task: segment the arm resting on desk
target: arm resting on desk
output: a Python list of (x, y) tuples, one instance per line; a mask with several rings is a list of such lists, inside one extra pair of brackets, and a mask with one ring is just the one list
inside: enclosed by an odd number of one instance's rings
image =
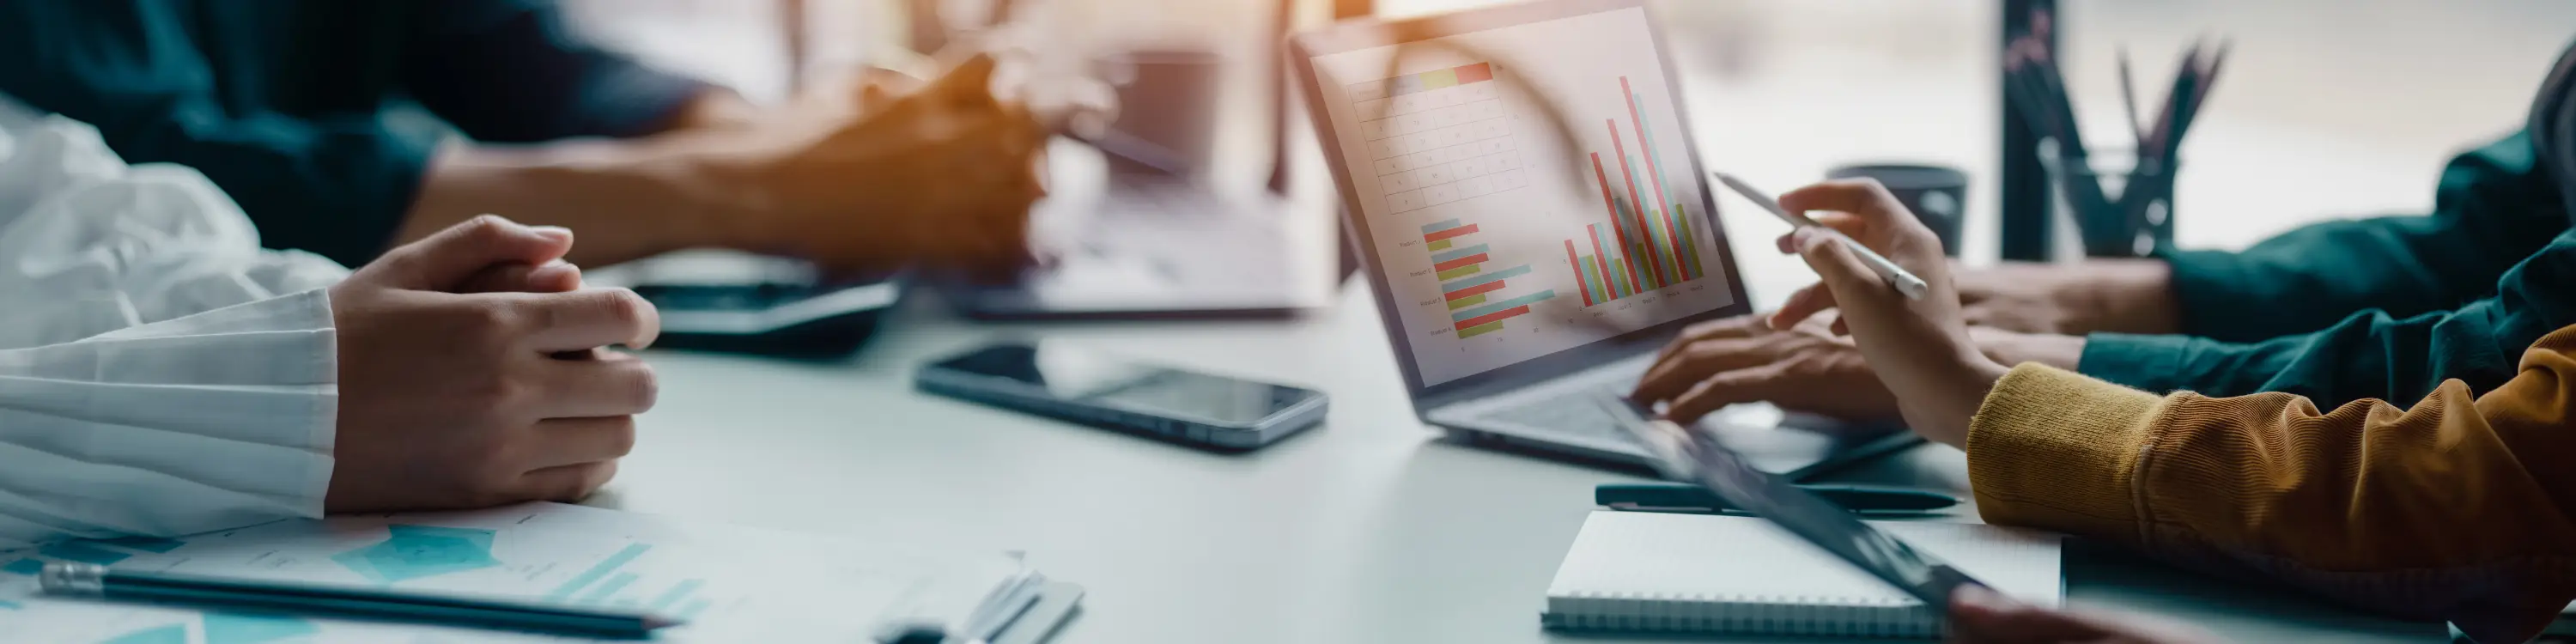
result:
[(2290, 231), (2238, 252), (2178, 251), (2165, 253), (2182, 333), (2229, 342), (2250, 342), (2318, 330), (2361, 310), (2379, 309), (2400, 317), (2454, 308), (2482, 295), (2508, 269), (2568, 228), (2568, 217), (2553, 178), (2541, 164), (2529, 134), (2519, 133), (2454, 158), (2441, 173), (2432, 214), (2323, 222)]
[[(2084, 343), (2078, 369), (2086, 375), (2150, 392), (2193, 391), (2219, 397), (2278, 391), (2313, 398), (2322, 407), (2371, 398), (2405, 400), (2427, 396), (2445, 380), (2459, 379), (2476, 391), (2494, 389), (2516, 375), (2515, 356), (2552, 330), (2576, 323), (2576, 232), (2565, 232), (2503, 274), (2493, 285), (2493, 295), (2450, 311), (2396, 319), (2379, 310), (2355, 314), (2324, 330), (2245, 344), (2181, 336), (2094, 334)], [(2264, 311), (2283, 310), (2266, 304)]]
[(2186, 392), (2160, 397), (2039, 365), (2019, 366), (1997, 384), (1973, 420), (1966, 447), (1980, 512), (1991, 523), (2039, 527), (2115, 541), (2179, 562), (2220, 569), (2249, 570), (2352, 604), (2404, 617), (2449, 620), (2480, 641), (2521, 641), (2539, 632), (2576, 594), (2576, 474), (2563, 463), (2576, 456), (2576, 326), (2553, 332), (2523, 354), (2519, 376), (2478, 398), (2459, 381), (2446, 382), (2410, 410), (2377, 400), (2356, 401), (2325, 412), (2299, 396), (2277, 393), (2217, 399)]

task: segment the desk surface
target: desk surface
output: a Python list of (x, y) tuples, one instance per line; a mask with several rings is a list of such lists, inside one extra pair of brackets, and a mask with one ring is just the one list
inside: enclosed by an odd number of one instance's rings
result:
[[(806, 363), (706, 354), (651, 352), (663, 384), (662, 404), (642, 421), (643, 441), (595, 505), (892, 542), (1022, 551), (1049, 573), (1088, 586), (1085, 610), (1057, 642), (1581, 642), (1538, 628), (1544, 590), (1590, 505), (1591, 486), (1632, 476), (1448, 444), (1413, 416), (1365, 291), (1355, 285), (1335, 308), (1295, 322), (991, 325), (956, 323), (917, 306), (852, 362)], [(1051, 338), (1213, 372), (1318, 387), (1333, 396), (1327, 424), (1250, 455), (1215, 454), (918, 394), (908, 387), (913, 366), (995, 337)], [(2067, 560), (2074, 601), (2123, 606), (2189, 618), (2245, 641), (2436, 641), (2444, 632), (2438, 625), (2385, 623), (2272, 593), (2237, 588), (2109, 555), (2078, 554)], [(1965, 462), (1956, 450), (1928, 446), (1850, 472), (1852, 480), (1965, 490)]]

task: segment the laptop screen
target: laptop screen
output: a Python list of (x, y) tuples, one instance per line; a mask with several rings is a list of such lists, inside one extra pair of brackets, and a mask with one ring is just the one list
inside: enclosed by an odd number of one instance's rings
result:
[(1551, 3), (1602, 10), (1563, 11), (1455, 27), (1424, 40), (1319, 53), (1309, 58), (1317, 104), (1326, 113), (1353, 214), (1395, 315), (1400, 346), (1425, 387), (1475, 376), (1730, 305), (1738, 300), (1696, 165), (1647, 13), (1632, 2)]

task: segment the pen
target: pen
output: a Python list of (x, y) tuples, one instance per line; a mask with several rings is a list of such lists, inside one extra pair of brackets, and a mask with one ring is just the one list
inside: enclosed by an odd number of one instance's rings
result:
[(97, 597), (108, 599), (298, 613), (315, 613), (360, 618), (545, 632), (598, 638), (639, 639), (650, 637), (653, 631), (682, 623), (645, 613), (612, 611), (541, 604), (275, 582), (160, 573), (116, 571), (96, 564), (54, 563), (46, 566), (40, 576), (40, 587), (49, 594)]
[[(1702, 487), (1689, 484), (1653, 483), (1649, 484), (1600, 484), (1595, 489), (1595, 504), (1620, 510), (1711, 514), (1739, 512)], [(1952, 507), (1960, 503), (1959, 499), (1943, 494), (1912, 489), (1874, 486), (1807, 484), (1800, 487), (1852, 512), (1867, 514), (1915, 514)]]
[(1880, 276), (1885, 279), (1901, 294), (1910, 299), (1922, 299), (1928, 292), (1928, 284), (1883, 256), (1833, 229), (1802, 215), (1788, 212), (1773, 199), (1731, 175), (1720, 172), (1710, 173), (1730, 189), (1795, 227), (1812, 227), (1838, 237)]

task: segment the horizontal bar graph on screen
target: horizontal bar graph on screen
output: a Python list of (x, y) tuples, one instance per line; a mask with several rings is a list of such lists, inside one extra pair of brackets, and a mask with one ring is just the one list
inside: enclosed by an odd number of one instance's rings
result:
[[(1604, 120), (1611, 141), (1610, 160), (1603, 160), (1604, 150), (1591, 152), (1588, 159), (1609, 221), (1585, 226), (1582, 236), (1564, 240), (1565, 260), (1577, 279), (1583, 306), (1600, 305), (1706, 276), (1695, 244), (1691, 214), (1686, 209), (1690, 200), (1660, 183), (1666, 167), (1654, 142), (1650, 124), (1643, 118), (1643, 98), (1623, 75), (1619, 80), (1622, 101), (1627, 107), (1630, 128), (1624, 135), (1617, 118)], [(1632, 134), (1637, 142), (1634, 155), (1625, 141)]]
[(1468, 236), (1479, 232), (1478, 224), (1468, 224), (1454, 218), (1421, 226), (1426, 244), (1451, 244), (1446, 246), (1426, 246), (1435, 276), (1441, 283), (1444, 304), (1451, 313), (1452, 326), (1458, 338), (1463, 339), (1502, 330), (1504, 320), (1529, 313), (1532, 305), (1553, 298), (1556, 293), (1551, 289), (1520, 295), (1507, 295), (1499, 292), (1509, 287), (1511, 279), (1530, 275), (1531, 267), (1525, 264), (1489, 270), (1485, 266), (1493, 261), (1493, 248)]

